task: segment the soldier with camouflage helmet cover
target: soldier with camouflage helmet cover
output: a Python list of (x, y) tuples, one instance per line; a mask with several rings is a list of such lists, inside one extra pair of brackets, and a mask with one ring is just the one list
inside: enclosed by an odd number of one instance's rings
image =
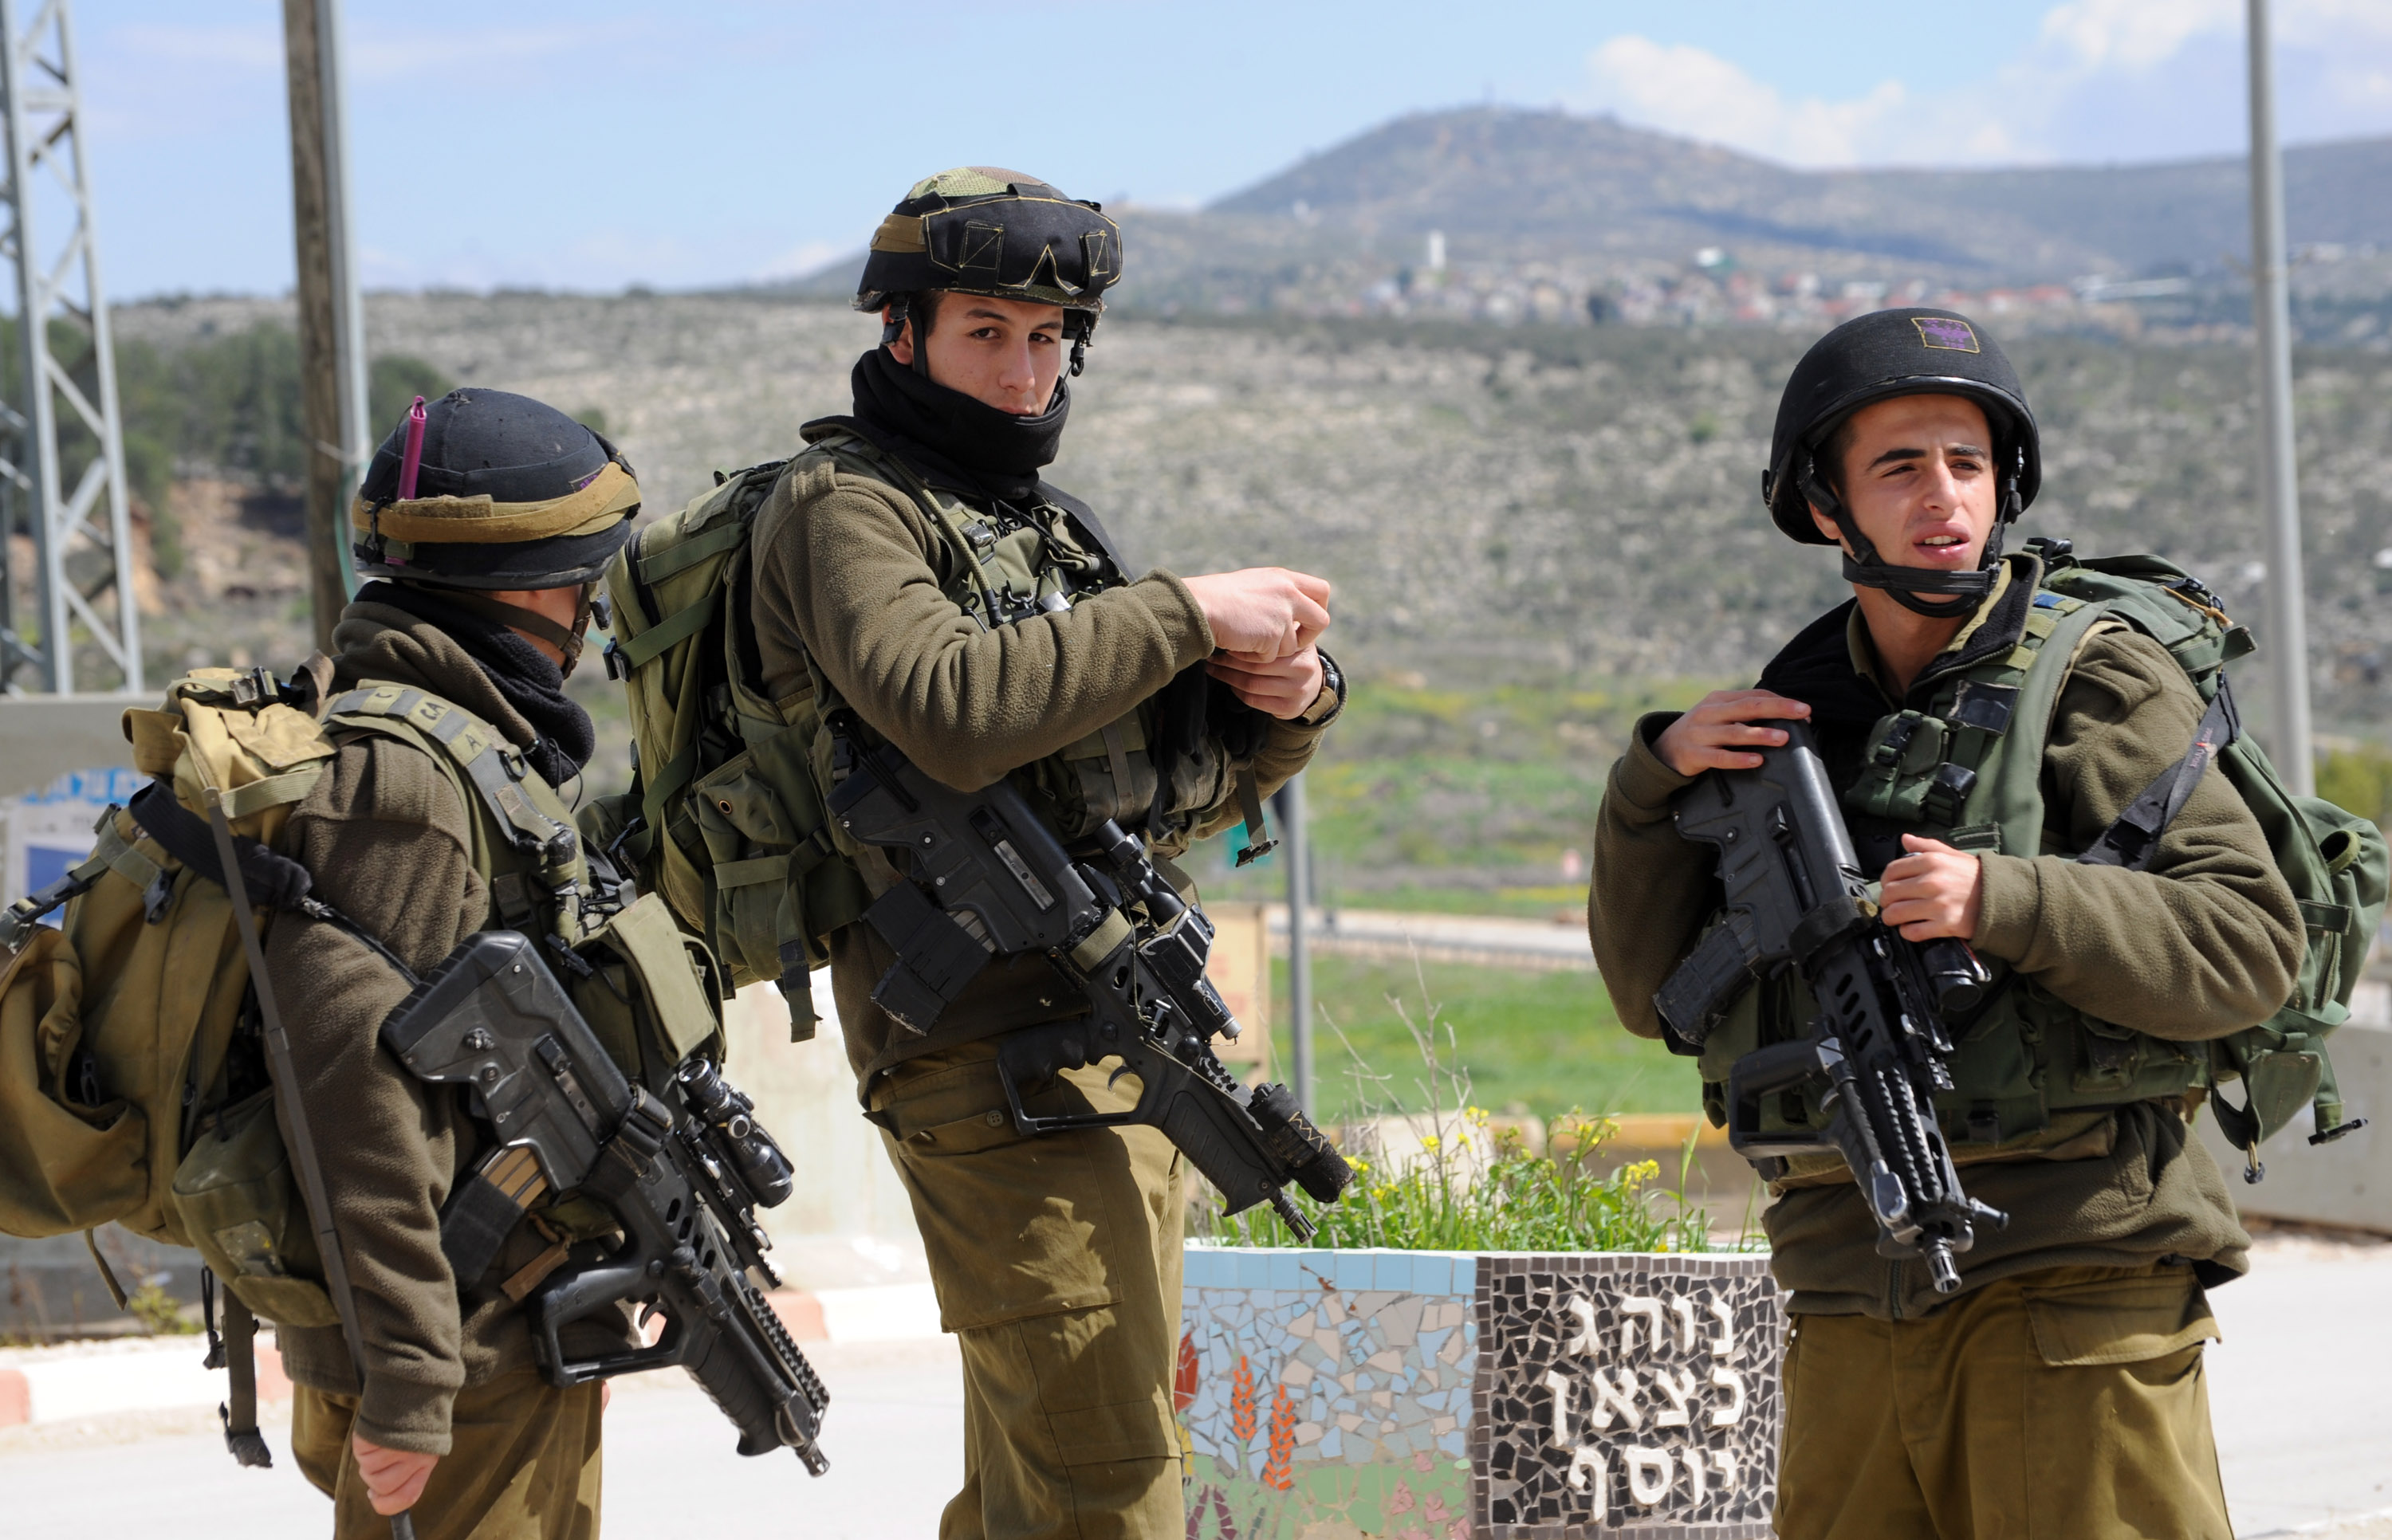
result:
[[(1010, 776), (1072, 840), (1109, 819), (1142, 835), (1176, 887), (1190, 889), (1166, 860), (1238, 820), (1304, 764), (1342, 702), (1342, 681), (1316, 641), (1328, 623), (1328, 583), (1273, 567), (1185, 578), (1128, 563), (1090, 508), (1044, 481), (1071, 407), (1070, 388), (1123, 264), (1119, 228), (1101, 210), (1017, 172), (967, 166), (916, 183), (875, 234), (855, 305), (882, 317), (882, 340), (855, 364), (852, 414), (804, 424), (808, 449), (790, 463), (756, 518), (753, 615), (773, 696), (810, 692), (826, 712), (842, 707), (937, 780), (968, 791)], [(940, 1527), (942, 1537), (1179, 1536), (1181, 1476), (1169, 1384), (1178, 1330), (1184, 1161), (1157, 1130), (1138, 1126), (1019, 1135), (994, 1068), (998, 1036), (1085, 1013), (1086, 1001), (1039, 955), (994, 959), (923, 1036), (904, 1028), (871, 999), (893, 955), (867, 924), (831, 936), (833, 982), (860, 1096), (912, 1198), (945, 1324), (963, 1347), (967, 1469)], [(1034, 1097), (1042, 1111), (1120, 1110), (1136, 1095), (1091, 1068), (1069, 1071)], [(876, 893), (899, 879), (884, 854), (852, 850)]]
[[(2002, 556), (2002, 532), (2035, 497), (2042, 472), (2038, 429), (2015, 372), (1981, 327), (1952, 312), (1901, 307), (1850, 320), (1812, 347), (1786, 386), (1763, 491), (1773, 518), (1796, 541), (1839, 547), (1854, 598), (1807, 627), (1762, 670), (1758, 684), (1643, 719), (1610, 778), (1599, 819), (1589, 925), (1600, 967), (1627, 1029), (1696, 1055), (1715, 1121), (1731, 1065), (1760, 1045), (1801, 1036), (1814, 1012), (1791, 969), (1753, 981), (1699, 1044), (1666, 1030), (1654, 996), (1723, 903), (1708, 849), (1678, 837), (1672, 800), (1706, 770), (1747, 769), (1808, 722), (1884, 922), (1915, 942), (1954, 937), (1973, 945), (1998, 982), (1948, 1025), (1960, 1044), (1934, 1108), (1970, 1196), (2009, 1216), (2006, 1228), (1981, 1223), (1945, 1293), (1921, 1259), (1880, 1252), (1878, 1225), (1840, 1156), (1800, 1154), (1766, 1163), (1774, 1197), (1763, 1219), (1793, 1318), (1775, 1532), (1793, 1540), (1951, 1536), (2230, 1536), (2206, 1401), (2202, 1342), (2216, 1334), (2204, 1291), (2245, 1271), (2247, 1243), (2218, 1171), (2189, 1126), (2207, 1090), (2205, 1044), (2270, 1017), (2288, 999), (2303, 958), (2303, 919), (2259, 821), (2224, 774), (2202, 776), (2138, 868), (2083, 859), (2152, 782), (2189, 754), (2205, 702), (2159, 641), (2048, 587), (2047, 547)], [(2041, 799), (2040, 840), (1962, 814), (1973, 785), (2025, 784)], [(1988, 745), (2044, 726), (2022, 718), (2049, 701), (2039, 761), (1997, 777)], [(1826, 1114), (1790, 1092), (1761, 1109), (1798, 1146)]]

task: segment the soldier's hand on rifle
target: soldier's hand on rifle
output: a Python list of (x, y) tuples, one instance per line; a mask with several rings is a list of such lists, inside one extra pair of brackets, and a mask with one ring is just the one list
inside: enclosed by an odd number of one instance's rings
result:
[(1652, 745), (1657, 755), (1682, 776), (1694, 777), (1710, 769), (1753, 769), (1763, 763), (1756, 748), (1779, 746), (1788, 741), (1786, 731), (1765, 724), (1774, 719), (1803, 719), (1811, 714), (1808, 705), (1762, 689), (1712, 692), (1667, 728)]
[(1902, 838), (1906, 854), (1889, 863), (1881, 875), (1879, 899), (1882, 920), (1911, 941), (1948, 938), (1973, 940), (1981, 915), (1982, 871), (1979, 857), (1932, 839), (1906, 834)]
[(1244, 704), (1282, 720), (1299, 717), (1319, 698), (1324, 676), (1317, 647), (1307, 646), (1291, 656), (1258, 665), (1232, 657), (1216, 657), (1206, 665), (1208, 674), (1226, 682)]
[(386, 1449), (359, 1435), (353, 1435), (353, 1448), (371, 1507), (380, 1515), (393, 1515), (410, 1510), (420, 1500), (439, 1456)]
[(1216, 651), (1246, 664), (1262, 664), (1288, 658), (1311, 646), (1330, 624), (1331, 584), (1323, 578), (1272, 566), (1185, 578), (1212, 631)]

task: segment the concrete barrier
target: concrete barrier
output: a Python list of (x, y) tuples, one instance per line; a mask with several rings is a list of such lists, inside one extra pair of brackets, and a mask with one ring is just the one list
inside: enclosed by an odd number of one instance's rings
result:
[(879, 1130), (863, 1118), (838, 1020), (827, 968), (812, 975), (814, 1008), (823, 1019), (814, 1039), (791, 1043), (786, 1005), (771, 985), (752, 986), (725, 1004), (726, 1071), (731, 1081), (755, 1101), (758, 1121), (778, 1140), (797, 1173), (792, 1197), (760, 1215), (775, 1244), (771, 1259), (790, 1287), (813, 1290), (927, 1284), (928, 1273), (909, 1201), (881, 1144)]
[[(2258, 1149), (2266, 1178), (2256, 1184), (2242, 1181), (2246, 1159), (2223, 1138), (2212, 1116), (2198, 1120), (2199, 1136), (2229, 1175), (2227, 1184), (2242, 1213), (2252, 1218), (2331, 1225), (2392, 1234), (2392, 1025), (2354, 1022), (2335, 1032), (2330, 1046), (2347, 1115), (2370, 1119), (2368, 1127), (2320, 1147), (2306, 1143), (2312, 1128), (2307, 1114)], [(2239, 1086), (2226, 1093), (2239, 1101)]]
[(97, 767), (131, 767), (131, 749), (123, 733), (122, 714), (130, 706), (156, 706), (158, 694), (111, 694), (0, 696), (0, 797), (15, 796), (40, 789), (62, 775)]

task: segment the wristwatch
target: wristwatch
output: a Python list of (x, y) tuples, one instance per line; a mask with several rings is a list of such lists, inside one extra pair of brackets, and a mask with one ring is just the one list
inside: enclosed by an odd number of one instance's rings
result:
[[(1341, 672), (1331, 654), (1320, 649), (1318, 654), (1322, 670), (1322, 682), (1320, 692), (1298, 718), (1309, 726), (1326, 726), (1342, 711), (1346, 703), (1346, 685)], [(1315, 716), (1321, 709), (1324, 701), (1332, 703), (1324, 715)]]

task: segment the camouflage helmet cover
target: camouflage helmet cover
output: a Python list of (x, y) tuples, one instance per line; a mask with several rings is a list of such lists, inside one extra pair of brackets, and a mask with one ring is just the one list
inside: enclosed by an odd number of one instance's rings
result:
[(918, 181), (875, 232), (853, 307), (861, 311), (878, 310), (895, 295), (937, 291), (1056, 305), (1093, 317), (1102, 312), (1101, 293), (1121, 277), (1122, 246), (1119, 226), (1096, 202), (1070, 200), (1051, 185), (1020, 173), (993, 167), (958, 167)]

